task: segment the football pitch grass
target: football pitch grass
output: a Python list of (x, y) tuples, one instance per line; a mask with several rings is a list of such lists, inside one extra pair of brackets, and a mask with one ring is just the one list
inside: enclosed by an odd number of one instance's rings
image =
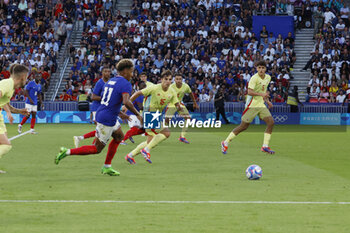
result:
[[(350, 133), (344, 128), (340, 130), (315, 126), (277, 126), (271, 140), (271, 148), (277, 151), (275, 155), (268, 155), (260, 152), (263, 135), (264, 126), (253, 126), (246, 132), (240, 135), (231, 142), (227, 155), (222, 155), (220, 149), (220, 141), (226, 137), (234, 125), (225, 126), (221, 130), (189, 132), (187, 138), (192, 143), (188, 145), (178, 142), (179, 132), (174, 132), (170, 138), (151, 151), (153, 164), (149, 164), (139, 155), (136, 159), (137, 165), (129, 165), (124, 159), (125, 155), (146, 138), (141, 136), (134, 137), (136, 144), (120, 145), (113, 161), (113, 167), (122, 174), (118, 177), (110, 177), (99, 173), (104, 161), (107, 148), (99, 155), (66, 157), (58, 166), (53, 163), (60, 146), (73, 147), (72, 136), (86, 133), (94, 129), (93, 125), (71, 124), (48, 125), (40, 124), (35, 127), (39, 134), (35, 135), (28, 134), (14, 140), (11, 152), (0, 159), (0, 168), (8, 173), (0, 175), (0, 232), (7, 233), (23, 232), (30, 233), (55, 232), (59, 233), (132, 232), (267, 232), (275, 233), (316, 232), (324, 233), (350, 232), (350, 203), (338, 203), (350, 201), (350, 157), (349, 147)], [(252, 164), (257, 164), (262, 167), (263, 175), (261, 180), (251, 181), (246, 178), (245, 169)], [(16, 126), (7, 125), (9, 137), (17, 135)], [(88, 139), (85, 144), (91, 143), (93, 139)], [(23, 130), (27, 130), (30, 126), (26, 124)], [(123, 125), (123, 132), (128, 128)]]

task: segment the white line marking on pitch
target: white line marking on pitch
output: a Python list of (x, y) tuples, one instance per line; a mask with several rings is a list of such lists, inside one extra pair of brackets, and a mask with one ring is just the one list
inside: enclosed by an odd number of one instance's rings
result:
[(0, 203), (117, 203), (124, 204), (122, 203), (139, 204), (281, 204), (302, 205), (350, 205), (350, 202), (323, 202), (301, 201), (146, 201), (128, 201), (106, 200), (0, 200)]

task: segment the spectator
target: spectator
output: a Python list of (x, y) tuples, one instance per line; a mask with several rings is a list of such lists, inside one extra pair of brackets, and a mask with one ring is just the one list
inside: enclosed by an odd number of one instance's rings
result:
[(202, 89), (201, 94), (199, 96), (199, 103), (202, 103), (209, 102), (209, 97), (206, 93), (205, 89)]
[(60, 96), (60, 98), (59, 96), (60, 101), (71, 101), (71, 97), (69, 94), (68, 95), (66, 90), (63, 90), (63, 92)]
[(339, 103), (344, 103), (344, 102), (346, 98), (346, 96), (343, 90), (341, 89), (339, 92), (339, 94), (336, 98), (336, 102)]

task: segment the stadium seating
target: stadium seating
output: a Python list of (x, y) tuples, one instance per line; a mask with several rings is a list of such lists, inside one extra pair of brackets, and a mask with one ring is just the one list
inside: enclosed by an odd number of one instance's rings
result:
[[(57, 57), (60, 48), (65, 41), (67, 30), (70, 30), (69, 26), (75, 13), (75, 8), (71, 1), (58, 1), (54, 4), (50, 1), (28, 1), (12, 0), (10, 1), (3, 1), (0, 13), (3, 17), (0, 20), (0, 35), (1, 39), (0, 48), (0, 65), (1, 79), (10, 77), (7, 73), (11, 63), (18, 63), (27, 65), (31, 69), (30, 79), (37, 75), (41, 75), (41, 83), (45, 92), (50, 82), (51, 75), (57, 70)], [(21, 100), (24, 98), (22, 90), (17, 90), (12, 100)]]
[[(328, 4), (324, 3), (314, 3), (315, 7), (313, 13), (314, 17), (315, 43), (310, 59), (305, 65), (304, 70), (311, 68), (311, 80), (309, 84), (308, 95), (312, 86), (318, 86), (317, 92), (320, 93), (321, 89), (326, 93), (329, 93), (329, 97), (325, 100), (332, 103), (336, 102), (336, 97), (340, 94), (340, 90), (343, 90), (348, 95), (347, 102), (350, 98), (350, 92), (349, 88), (350, 72), (349, 64), (350, 58), (349, 50), (350, 46), (349, 17), (349, 6), (343, 3), (337, 1)], [(334, 80), (335, 85), (330, 87)], [(312, 81), (314, 76), (316, 76), (316, 80)]]
[[(226, 101), (243, 101), (247, 82), (255, 72), (254, 62), (264, 58), (269, 60), (269, 69), (272, 74), (272, 80), (277, 83), (282, 82), (284, 88), (288, 88), (291, 77), (289, 72), (295, 60), (295, 55), (293, 51), (293, 38), (271, 37), (260, 43), (255, 34), (251, 31), (253, 11), (249, 10), (245, 4), (234, 4), (230, 1), (165, 2), (157, 1), (151, 2), (135, 1), (130, 16), (117, 15), (111, 18), (113, 12), (105, 10), (103, 6), (98, 11), (89, 5), (89, 13), (84, 12), (84, 30), (81, 47), (76, 49), (72, 55), (73, 59), (79, 57), (78, 65), (85, 63), (88, 67), (81, 67), (78, 74), (74, 75), (73, 70), (70, 77), (81, 77), (77, 80), (70, 78), (66, 82), (71, 81), (75, 89), (81, 83), (83, 88), (88, 78), (94, 85), (100, 76), (98, 72), (104, 65), (111, 65), (112, 73), (116, 74), (115, 65), (122, 57), (131, 57), (135, 63), (135, 78), (132, 84), (137, 84), (140, 72), (146, 72), (150, 81), (157, 83), (161, 72), (166, 69), (183, 73), (187, 83), (191, 86), (196, 97), (204, 89), (207, 96), (212, 91), (214, 95), (219, 87), (223, 86), (227, 91)], [(90, 73), (84, 73), (85, 69), (91, 69)], [(278, 85), (275, 91), (282, 92)]]

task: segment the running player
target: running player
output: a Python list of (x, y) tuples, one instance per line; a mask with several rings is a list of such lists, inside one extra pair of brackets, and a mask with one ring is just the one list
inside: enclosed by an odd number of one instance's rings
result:
[[(148, 111), (152, 112), (159, 111), (161, 113), (166, 106), (170, 103), (176, 106), (177, 110), (181, 113), (181, 107), (177, 98), (175, 91), (170, 87), (172, 80), (172, 75), (171, 71), (167, 70), (161, 74), (161, 84), (152, 85), (144, 89), (133, 94), (130, 101), (133, 101), (142, 95), (146, 97), (145, 98), (144, 111)], [(135, 164), (134, 156), (140, 153), (143, 155), (147, 162), (152, 163), (151, 159), (150, 150), (158, 144), (170, 136), (170, 132), (168, 128), (162, 126), (159, 130), (150, 129), (146, 129), (147, 135), (147, 140), (138, 145), (133, 151), (126, 155), (125, 159), (131, 164)]]
[[(196, 109), (198, 108), (195, 98), (188, 84), (184, 83), (183, 84), (183, 79), (182, 74), (178, 73), (176, 74), (175, 75), (175, 82), (169, 87), (171, 88), (176, 92), (178, 100), (179, 100), (182, 110), (182, 111), (178, 113), (183, 116), (186, 122), (189, 118), (190, 120), (190, 116), (189, 112), (183, 103), (181, 103), (182, 100), (185, 94), (190, 94), (190, 96), (193, 102), (193, 106), (195, 110)], [(174, 115), (177, 111), (176, 107), (172, 104), (170, 103), (167, 108), (165, 113), (166, 117), (170, 120)], [(179, 140), (180, 142), (189, 143), (185, 136), (187, 130), (186, 126), (182, 128), (181, 136), (180, 134)]]
[(225, 141), (221, 142), (222, 153), (226, 155), (227, 151), (229, 142), (239, 134), (248, 128), (250, 124), (257, 115), (264, 121), (267, 125), (264, 135), (263, 145), (260, 151), (272, 154), (276, 153), (270, 149), (269, 144), (274, 124), (274, 120), (270, 112), (266, 106), (265, 101), (268, 105), (269, 109), (273, 107), (272, 103), (268, 99), (269, 94), (267, 91), (267, 89), (271, 79), (270, 75), (266, 74), (266, 63), (263, 59), (256, 64), (258, 73), (251, 77), (248, 86), (248, 97), (246, 103), (246, 107), (242, 115), (241, 124), (232, 131), (228, 136)]
[[(17, 109), (10, 105), (9, 102), (13, 95), (15, 89), (24, 87), (26, 83), (29, 70), (27, 66), (17, 64), (13, 64), (10, 68), (10, 78), (6, 79), (0, 81), (0, 111), (2, 108), (6, 111), (10, 124), (12, 124), (14, 120), (11, 113), (18, 113), (26, 116), (29, 114), (27, 109)], [(12, 146), (7, 136), (7, 131), (2, 114), (0, 114), (0, 158), (11, 150)], [(7, 173), (4, 171), (0, 170), (0, 174)]]
[[(130, 121), (128, 121), (128, 124), (130, 128), (130, 130), (126, 132), (124, 138), (120, 144), (125, 145), (126, 145), (125, 141), (129, 139), (132, 143), (134, 143), (134, 139), (133, 141), (132, 136), (144, 134), (146, 132), (145, 131), (141, 123), (136, 116), (129, 111), (129, 112), (126, 113), (130, 115)], [(143, 109), (143, 102), (144, 98), (141, 94), (133, 103), (134, 106), (140, 113)], [(139, 90), (141, 90), (145, 88), (146, 86), (146, 84), (142, 81), (141, 80), (138, 84)]]
[[(111, 74), (111, 69), (108, 67), (104, 67), (102, 70), (102, 78), (97, 81), (93, 90), (93, 91), (91, 99), (93, 101), (91, 106), (91, 110), (93, 115), (93, 120), (95, 123), (96, 112), (100, 105), (102, 94), (103, 88), (110, 78)], [(74, 136), (73, 139), (75, 147), (78, 148), (81, 141), (88, 138), (95, 137), (96, 130), (95, 130), (80, 136)]]
[(112, 136), (113, 138), (108, 147), (108, 150), (104, 166), (102, 168), (102, 174), (107, 174), (111, 176), (116, 176), (121, 174), (110, 166), (119, 144), (124, 137), (123, 133), (117, 119), (122, 103), (137, 116), (142, 123), (142, 118), (139, 112), (134, 107), (130, 100), (130, 96), (132, 88), (130, 81), (132, 77), (134, 68), (133, 62), (128, 59), (122, 59), (117, 65), (118, 76), (111, 79), (105, 84), (101, 100), (101, 104), (96, 113), (96, 140), (94, 145), (88, 145), (73, 149), (69, 149), (62, 147), (54, 162), (57, 164), (68, 155), (80, 155), (97, 154), (101, 152)]
[[(42, 88), (40, 82), (41, 79), (40, 74), (37, 73), (34, 77), (34, 80), (30, 81), (26, 87), (25, 90), (25, 96), (27, 97), (25, 103), (25, 107), (31, 115), (32, 116), (31, 123), (31, 130), (30, 130), (32, 134), (37, 134), (37, 133), (34, 129), (35, 124), (38, 105), (38, 103), (42, 104), (42, 95), (41, 97)], [(22, 121), (18, 126), (18, 134), (22, 133), (22, 127), (25, 123), (29, 117), (25, 116), (22, 120)]]

